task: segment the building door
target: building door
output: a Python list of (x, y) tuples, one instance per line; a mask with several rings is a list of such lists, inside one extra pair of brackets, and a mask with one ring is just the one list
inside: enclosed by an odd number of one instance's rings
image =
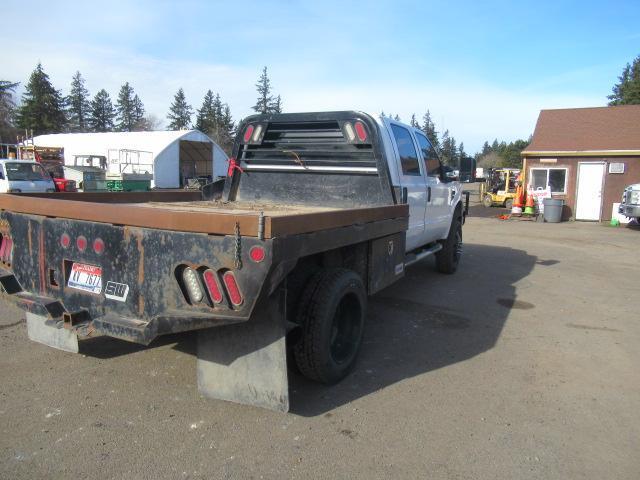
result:
[(605, 169), (605, 163), (578, 163), (578, 184), (575, 220), (584, 220), (599, 221), (601, 212), (603, 180)]

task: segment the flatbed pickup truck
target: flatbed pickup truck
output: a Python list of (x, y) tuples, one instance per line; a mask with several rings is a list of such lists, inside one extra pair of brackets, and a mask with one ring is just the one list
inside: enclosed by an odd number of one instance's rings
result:
[(29, 338), (61, 349), (78, 352), (78, 338), (105, 335), (146, 345), (160, 335), (198, 330), (198, 387), (206, 396), (288, 411), (287, 358), (307, 377), (328, 384), (342, 380), (354, 367), (365, 323), (367, 298), (403, 277), (406, 266), (435, 253), (437, 269), (446, 274), (455, 272), (462, 252), (462, 226), (467, 209), (459, 182), (446, 178), (436, 152), (422, 131), (389, 119), (352, 111), (250, 116), (239, 127), (227, 178), (196, 192), (0, 194), (0, 282), (5, 297), (26, 310)]

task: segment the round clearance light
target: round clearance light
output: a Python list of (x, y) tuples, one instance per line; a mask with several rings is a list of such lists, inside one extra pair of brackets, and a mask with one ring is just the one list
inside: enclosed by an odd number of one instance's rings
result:
[(363, 123), (359, 121), (358, 120), (355, 124), (355, 128), (358, 138), (361, 142), (364, 142), (367, 138), (367, 132), (365, 127)]
[(87, 246), (87, 239), (83, 236), (82, 235), (78, 237), (76, 241), (76, 245), (79, 251), (84, 252)]
[(103, 240), (99, 238), (98, 238), (94, 240), (93, 245), (93, 249), (96, 254), (101, 254), (104, 252), (105, 248), (105, 244)]
[(70, 237), (67, 233), (63, 233), (60, 238), (60, 243), (62, 247), (66, 249), (70, 246), (71, 242), (71, 238)]
[(252, 260), (257, 263), (262, 262), (264, 259), (266, 255), (264, 248), (260, 246), (255, 246), (250, 249), (249, 255), (250, 254), (251, 261)]
[(353, 127), (351, 123), (345, 123), (344, 126), (345, 131), (347, 135), (348, 140), (351, 142), (355, 141), (356, 135)]
[(243, 139), (244, 139), (244, 143), (248, 143), (249, 142), (254, 131), (254, 126), (250, 124), (251, 125), (248, 125), (245, 131)]
[(254, 142), (258, 142), (259, 141), (263, 130), (263, 126), (260, 124), (259, 123), (256, 127), (252, 137), (252, 141)]
[(198, 303), (202, 301), (203, 297), (203, 293), (199, 280), (195, 271), (192, 268), (186, 267), (183, 273), (183, 280), (188, 293), (189, 298), (192, 303)]

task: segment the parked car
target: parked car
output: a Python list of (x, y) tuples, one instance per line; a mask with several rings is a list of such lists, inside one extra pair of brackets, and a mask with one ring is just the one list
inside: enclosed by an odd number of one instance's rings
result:
[(627, 186), (623, 191), (621, 203), (619, 207), (619, 213), (625, 216), (636, 220), (636, 222), (640, 223), (640, 183)]
[(0, 193), (55, 192), (56, 186), (50, 175), (38, 162), (10, 159), (0, 159)]

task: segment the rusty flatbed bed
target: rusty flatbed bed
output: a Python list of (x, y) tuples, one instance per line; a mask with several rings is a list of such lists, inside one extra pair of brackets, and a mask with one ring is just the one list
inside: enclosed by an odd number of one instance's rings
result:
[(408, 216), (407, 205), (395, 205), (360, 208), (330, 208), (319, 206), (302, 205), (262, 204), (254, 202), (227, 202), (199, 200), (200, 192), (158, 192), (120, 193), (65, 193), (43, 194), (0, 194), (0, 210), (59, 218), (186, 232), (226, 235), (234, 234), (237, 223), (243, 236), (258, 236), (260, 216), (264, 216), (264, 238), (271, 238), (311, 232)]

